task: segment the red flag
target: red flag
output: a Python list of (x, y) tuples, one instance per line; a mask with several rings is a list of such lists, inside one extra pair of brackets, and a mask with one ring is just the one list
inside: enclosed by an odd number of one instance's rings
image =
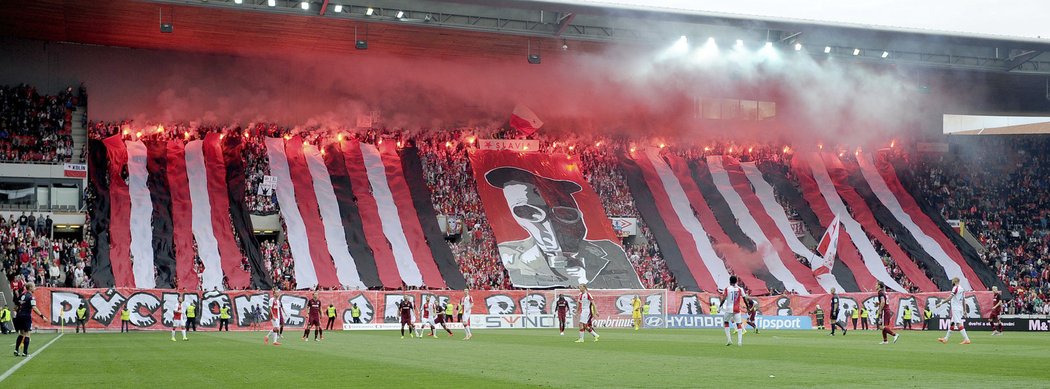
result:
[(817, 247), (817, 251), (822, 257), (823, 262), (818, 264), (816, 260), (811, 265), (813, 268), (814, 275), (821, 275), (830, 273), (833, 267), (838, 244), (840, 220), (837, 214), (836, 216), (828, 227), (821, 239)]
[(512, 127), (526, 135), (530, 135), (536, 132), (544, 123), (536, 116), (536, 114), (527, 107), (523, 105), (517, 105), (513, 111), (509, 122)]

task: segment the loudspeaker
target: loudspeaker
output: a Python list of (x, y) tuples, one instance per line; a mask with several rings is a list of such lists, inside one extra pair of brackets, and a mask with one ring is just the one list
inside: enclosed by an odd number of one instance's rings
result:
[(541, 62), (541, 58), (539, 54), (529, 54), (527, 58), (529, 64), (540, 64)]

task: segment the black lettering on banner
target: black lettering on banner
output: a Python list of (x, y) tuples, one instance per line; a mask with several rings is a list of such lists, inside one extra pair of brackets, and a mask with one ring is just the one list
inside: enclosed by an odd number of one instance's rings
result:
[(650, 305), (649, 310), (649, 315), (658, 315), (663, 313), (663, 294), (653, 294), (646, 297), (643, 303), (647, 303)]
[(859, 305), (855, 299), (851, 297), (839, 296), (839, 307), (840, 317), (843, 321), (847, 321), (851, 320), (853, 313), (859, 309)]
[(392, 294), (386, 294), (384, 301), (384, 322), (391, 323), (398, 323), (400, 320), (400, 314), (398, 304), (402, 300), (406, 298), (411, 302), (414, 302), (414, 297), (410, 295)]
[(157, 324), (157, 320), (153, 316), (156, 311), (161, 307), (161, 301), (155, 296), (148, 292), (137, 292), (127, 299), (126, 305), (130, 311), (130, 322), (137, 327), (144, 328), (150, 327)]
[[(226, 294), (222, 292), (213, 290), (204, 293), (200, 309), (199, 318), (199, 325), (203, 327), (217, 327), (220, 315), (220, 308), (223, 306), (230, 306), (230, 297)], [(235, 313), (231, 310), (231, 316)]]
[(894, 325), (900, 327), (904, 327), (904, 308), (909, 307), (913, 313), (909, 322), (916, 323), (921, 323), (922, 314), (918, 307), (917, 300), (912, 296), (902, 296), (899, 300), (897, 311), (895, 316)]
[(302, 315), (303, 311), (307, 306), (308, 299), (307, 298), (295, 295), (286, 294), (281, 296), (281, 303), (286, 313), (286, 317), (285, 324), (294, 327), (301, 327), (305, 325), (306, 320)]
[(508, 296), (500, 294), (493, 294), (485, 299), (486, 305), (488, 309), (488, 314), (493, 315), (503, 315), (514, 314), (516, 311), (516, 305), (513, 299)]
[(966, 310), (964, 314), (964, 318), (981, 318), (979, 302), (976, 296), (972, 295), (964, 297), (964, 304)]
[[(236, 312), (236, 325), (240, 327), (246, 327), (251, 325), (251, 319), (261, 323), (268, 316), (268, 305), (269, 295), (265, 293), (258, 293), (254, 294), (245, 294), (234, 297), (234, 308), (231, 312)], [(258, 307), (259, 317), (254, 317), (251, 312)]]
[(95, 312), (92, 319), (105, 326), (109, 326), (119, 315), (119, 310), (127, 299), (116, 290), (111, 288), (103, 292), (96, 292), (89, 300), (90, 306)]
[(678, 313), (684, 315), (697, 315), (702, 314), (699, 304), (699, 300), (696, 294), (688, 294), (686, 295), (682, 295), (681, 300), (680, 308)]
[(944, 304), (939, 307), (937, 305), (944, 301), (944, 300), (939, 297), (935, 296), (929, 296), (926, 300), (927, 307), (931, 310), (932, 316), (934, 318), (949, 318), (949, 310), (950, 308), (948, 304)]
[(883, 313), (878, 311), (878, 297), (879, 296), (875, 295), (864, 300), (863, 305), (868, 312), (868, 316), (867, 320), (869, 324), (875, 324), (879, 323), (880, 316)]
[(372, 323), (374, 315), (374, 308), (365, 295), (359, 293), (348, 300), (348, 308), (344, 311), (342, 315), (344, 323), (353, 323), (352, 312), (352, 307), (355, 303), (360, 311), (360, 317), (361, 323), (365, 324)]
[(793, 316), (793, 311), (791, 307), (791, 298), (784, 296), (780, 296), (776, 301), (777, 312), (776, 315), (781, 316)]
[[(710, 309), (710, 305), (715, 305), (713, 306), (719, 307), (721, 306), (722, 300), (721, 296), (717, 295), (712, 295), (709, 299), (709, 304), (708, 308)], [(712, 312), (708, 312), (709, 314)]]
[(74, 292), (58, 291), (51, 291), (51, 306), (50, 319), (52, 324), (57, 325), (68, 325), (75, 324), (76, 320), (76, 310), (82, 305), (87, 305), (82, 296)]
[(633, 294), (626, 294), (618, 296), (618, 297), (615, 303), (619, 315), (629, 315), (633, 313), (633, 299), (639, 295)]
[[(179, 293), (163, 292), (161, 296), (163, 310), (161, 320), (164, 327), (173, 327), (174, 311), (178, 303)], [(183, 293), (182, 295), (184, 299), (183, 303), (184, 307), (184, 312), (188, 313), (188, 307), (193, 304), (198, 306), (196, 312), (202, 312), (199, 308), (199, 297), (196, 293)]]
[(531, 293), (525, 295), (519, 302), (522, 309), (523, 313), (532, 313), (547, 314), (547, 303), (545, 294)]

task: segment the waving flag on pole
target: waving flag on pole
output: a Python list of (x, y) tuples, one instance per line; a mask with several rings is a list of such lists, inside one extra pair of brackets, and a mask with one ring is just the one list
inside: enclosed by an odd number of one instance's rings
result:
[(536, 132), (543, 124), (536, 114), (527, 107), (523, 105), (516, 105), (513, 111), (509, 122), (510, 126), (523, 133), (526, 135), (530, 135)]
[(840, 220), (838, 215), (836, 215), (822, 237), (817, 248), (818, 253), (823, 257), (823, 262), (819, 264), (813, 263), (813, 271), (816, 276), (830, 273), (833, 267), (838, 244)]

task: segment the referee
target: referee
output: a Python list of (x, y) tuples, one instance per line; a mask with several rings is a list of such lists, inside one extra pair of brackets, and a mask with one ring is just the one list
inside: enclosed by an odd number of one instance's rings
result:
[[(16, 341), (14, 355), (17, 356), (28, 356), (28, 352), (30, 343), (30, 336), (32, 329), (32, 313), (36, 313), (38, 316), (46, 321), (47, 319), (40, 311), (37, 307), (32, 293), (35, 289), (35, 283), (27, 283), (26, 290), (18, 299), (18, 307), (17, 314), (14, 320), (14, 326), (19, 335)], [(21, 354), (18, 350), (21, 345)]]
[(846, 329), (844, 321), (840, 321), (839, 318), (840, 311), (839, 298), (834, 287), (830, 290), (832, 295), (831, 298), (830, 317), (831, 325), (830, 323), (831, 331), (830, 335), (834, 337), (835, 333), (836, 327), (840, 328), (842, 331), (842, 335), (846, 335), (847, 329)]

